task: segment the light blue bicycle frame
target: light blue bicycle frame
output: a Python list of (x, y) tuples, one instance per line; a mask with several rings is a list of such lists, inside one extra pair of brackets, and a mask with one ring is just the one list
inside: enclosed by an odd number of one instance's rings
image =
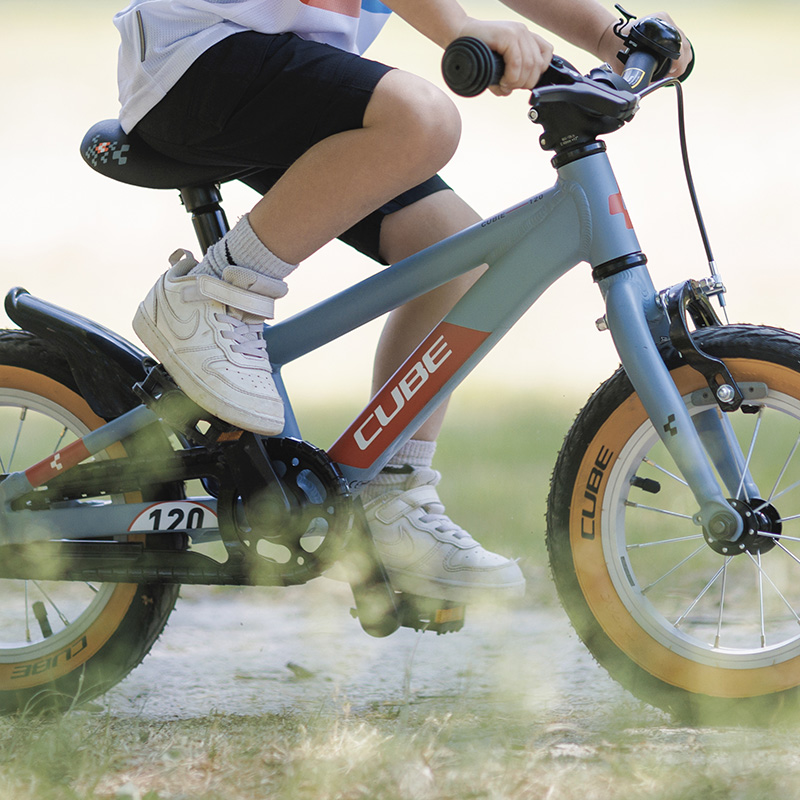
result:
[[(390, 457), (552, 283), (582, 261), (595, 267), (641, 251), (606, 153), (598, 152), (561, 167), (555, 186), (365, 280), (310, 309), (267, 329), (268, 350), (278, 376), (281, 366), (483, 263), (490, 267), (330, 449), (352, 487), (368, 482), (387, 462)], [(699, 505), (698, 524), (715, 519), (741, 532), (741, 521), (724, 498), (694, 425), (655, 345), (668, 337), (668, 321), (646, 268), (642, 264), (598, 282), (606, 302), (608, 326), (627, 373), (657, 431), (693, 491)], [(708, 420), (707, 438), (727, 441), (724, 419), (715, 424)], [(293, 415), (289, 412), (285, 435), (301, 436)], [(740, 453), (735, 455), (736, 464), (744, 463)], [(729, 457), (731, 448), (717, 447)], [(704, 416), (718, 419), (715, 411)]]
[[(280, 374), (282, 366), (484, 263), (489, 268), (372, 400), (329, 451), (353, 489), (369, 481), (478, 362), (556, 280), (583, 261), (595, 268), (641, 252), (606, 153), (598, 151), (560, 167), (556, 184), (552, 188), (388, 268), (289, 319), (266, 328), (265, 335), (277, 382), (285, 401), (287, 418), (283, 436), (302, 438)], [(732, 497), (741, 478), (743, 458), (727, 434), (728, 422), (713, 410), (699, 415), (702, 422), (694, 423), (658, 351), (657, 343), (668, 339), (668, 320), (645, 265), (630, 267), (597, 282), (606, 303), (606, 319), (621, 361), (649, 416), (698, 502), (697, 524), (711, 526), (733, 540), (742, 533), (742, 520), (725, 499), (708, 455), (715, 454)], [(73, 527), (83, 538), (128, 530), (123, 523), (142, 511), (137, 504), (110, 505), (94, 509), (56, 509), (36, 514), (59, 515), (53, 526), (67, 537)], [(154, 416), (143, 408), (134, 410), (90, 434), (111, 442), (154, 420)], [(0, 541), (21, 541), (38, 537), (10, 513)], [(7, 502), (26, 490), (12, 475), (0, 487), (0, 500)], [(722, 462), (738, 464), (734, 470)]]

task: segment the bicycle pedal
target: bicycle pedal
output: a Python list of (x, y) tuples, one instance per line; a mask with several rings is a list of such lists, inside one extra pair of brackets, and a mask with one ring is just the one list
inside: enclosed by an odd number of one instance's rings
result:
[(455, 603), (439, 599), (429, 598), (407, 594), (400, 594), (401, 625), (419, 631), (430, 631), (435, 632), (439, 635), (459, 631), (464, 625), (466, 607), (462, 604)]
[(162, 365), (156, 365), (149, 370), (144, 380), (133, 385), (133, 391), (142, 402), (175, 430), (182, 433), (193, 443), (204, 445), (210, 444), (230, 436), (231, 432), (242, 433), (239, 429), (217, 418), (199, 406), (186, 395), (167, 372)]

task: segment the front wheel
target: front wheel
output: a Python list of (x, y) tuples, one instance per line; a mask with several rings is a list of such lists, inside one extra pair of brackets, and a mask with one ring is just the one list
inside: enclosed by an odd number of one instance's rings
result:
[(741, 464), (718, 465), (734, 505), (755, 522), (745, 544), (726, 545), (708, 541), (692, 518), (698, 504), (676, 469), (622, 369), (594, 393), (568, 434), (557, 461), (548, 502), (548, 548), (552, 571), (560, 598), (579, 636), (607, 672), (635, 695), (686, 720), (739, 722), (768, 720), (800, 708), (800, 336), (775, 329), (729, 326), (700, 330), (694, 335), (704, 351), (725, 361), (735, 380), (752, 395), (743, 411), (721, 415), (701, 374), (682, 363), (673, 350), (666, 357), (668, 366), (698, 430), (727, 427), (738, 441), (759, 496), (748, 481), (731, 481), (731, 474), (742, 474)]

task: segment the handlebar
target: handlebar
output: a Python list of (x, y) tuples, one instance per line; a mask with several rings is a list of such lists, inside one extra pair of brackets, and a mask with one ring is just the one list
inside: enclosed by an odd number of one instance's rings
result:
[(626, 67), (622, 74), (622, 78), (634, 91), (639, 90), (643, 90), (649, 86), (659, 65), (657, 58), (650, 53), (642, 51), (635, 51), (629, 55), (626, 63)]
[[(622, 76), (630, 90), (638, 92), (644, 90), (655, 76), (660, 77), (665, 74), (670, 62), (680, 56), (681, 36), (675, 28), (655, 16), (637, 21), (623, 41), (625, 48), (618, 56), (626, 68)], [(505, 70), (503, 59), (482, 41), (473, 37), (461, 37), (453, 42), (446, 48), (442, 61), (442, 74), (449, 88), (459, 96), (472, 97), (481, 93), (490, 86), (498, 84)], [(554, 58), (550, 68), (543, 74), (536, 88), (562, 84), (556, 73), (565, 62), (559, 58)]]
[[(615, 28), (625, 47), (617, 56), (626, 69), (620, 77), (606, 66), (594, 69), (584, 76), (562, 58), (554, 57), (531, 93), (529, 118), (544, 128), (539, 140), (543, 149), (555, 151), (559, 164), (564, 158), (572, 158), (579, 148), (583, 153), (586, 144), (595, 142), (599, 136), (616, 131), (632, 119), (638, 110), (640, 97), (647, 93), (650, 82), (665, 75), (671, 62), (680, 55), (681, 37), (677, 29), (660, 19), (653, 17), (638, 20), (624, 36)], [(482, 41), (472, 37), (460, 37), (447, 47), (442, 60), (442, 72), (447, 85), (457, 94), (467, 97), (475, 96), (501, 80), (505, 69), (504, 61)], [(658, 81), (653, 88), (673, 81)]]
[(445, 82), (454, 93), (464, 97), (476, 96), (492, 85), (497, 85), (504, 74), (505, 66), (502, 56), (494, 52), (481, 40), (474, 37), (459, 37), (446, 48), (442, 61), (442, 71)]
[(617, 56), (626, 68), (623, 73), (623, 77), (633, 90), (645, 89), (654, 78), (659, 79), (665, 76), (671, 62), (680, 56), (681, 48), (681, 36), (673, 26), (656, 17), (648, 17), (636, 22), (625, 39), (626, 49)]

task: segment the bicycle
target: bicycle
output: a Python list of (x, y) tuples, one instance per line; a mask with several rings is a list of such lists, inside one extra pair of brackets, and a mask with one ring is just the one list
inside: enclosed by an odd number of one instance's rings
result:
[[(154, 360), (115, 333), (16, 288), (6, 296), (6, 311), (20, 329), (0, 333), (0, 575), (4, 589), (0, 659), (0, 711), (64, 706), (96, 697), (126, 676), (146, 655), (163, 629), (182, 585), (277, 585), (305, 584), (341, 561), (348, 566), (357, 619), (368, 634), (385, 637), (402, 626), (444, 633), (462, 628), (466, 609), (447, 603), (393, 592), (367, 531), (356, 493), (551, 284), (583, 261), (590, 265), (607, 307), (597, 326), (610, 331), (623, 366), (591, 396), (568, 433), (555, 465), (547, 511), (547, 545), (557, 592), (581, 640), (615, 679), (640, 698), (689, 720), (705, 713), (724, 718), (770, 716), (796, 707), (800, 693), (800, 599), (792, 570), (800, 565), (784, 526), (792, 527), (800, 431), (800, 336), (774, 328), (722, 324), (710, 302), (725, 295), (708, 248), (713, 276), (655, 290), (601, 137), (633, 120), (643, 96), (677, 82), (652, 78), (680, 47), (679, 33), (659, 20), (640, 20), (625, 39), (626, 71), (622, 78), (598, 67), (585, 76), (557, 57), (531, 96), (531, 118), (542, 126), (541, 147), (554, 153), (556, 185), (265, 330), (269, 352), (287, 411), (284, 433), (270, 439), (232, 428), (191, 403)], [(485, 262), (488, 270), (326, 452), (303, 440), (281, 376), (282, 366)], [(102, 175), (133, 185), (178, 189), (204, 250), (227, 230), (219, 186), (243, 173), (171, 162), (109, 120), (91, 128), (81, 145), (85, 160)], [(483, 44), (466, 38), (449, 47), (442, 63), (446, 81), (459, 94), (475, 95), (497, 80), (502, 68)], [(221, 543), (223, 555), (214, 558), (195, 549), (206, 542)], [(185, 496), (189, 480), (202, 482), (206, 496)]]

